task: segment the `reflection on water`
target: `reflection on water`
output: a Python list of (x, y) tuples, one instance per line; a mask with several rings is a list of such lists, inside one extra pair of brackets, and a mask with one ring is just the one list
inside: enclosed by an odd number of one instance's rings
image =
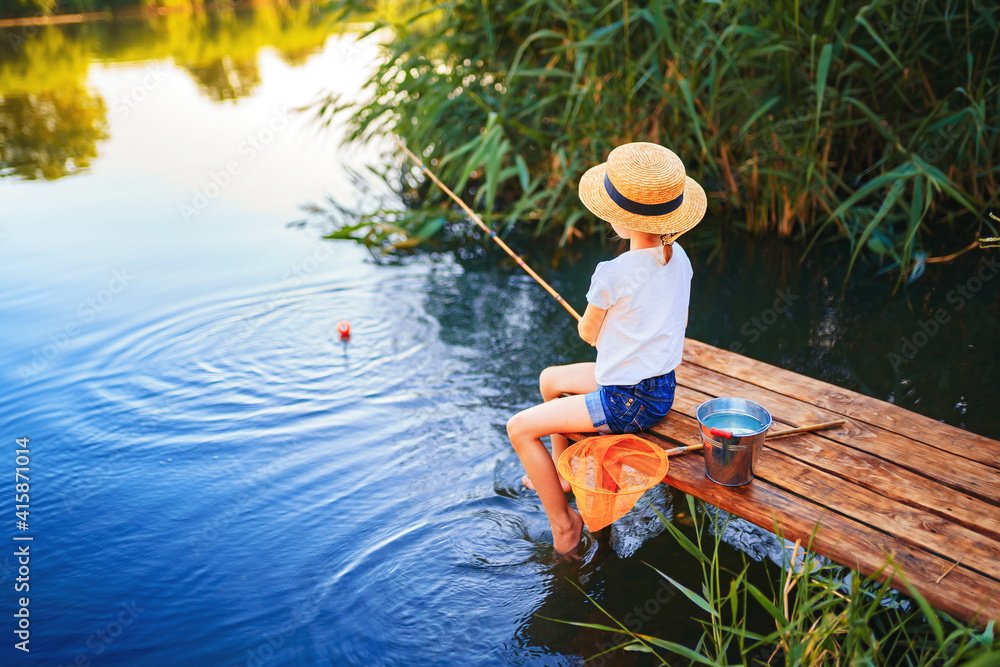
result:
[(9, 94), (0, 97), (0, 176), (18, 176), (27, 180), (43, 179), (52, 180), (76, 173), (89, 167), (91, 159), (97, 157), (97, 143), (106, 138), (107, 112), (104, 100), (82, 86), (71, 89)]
[[(583, 353), (569, 318), (527, 276), (498, 268), (493, 257), (466, 266), (444, 257), (378, 267), (359, 246), (326, 242), (314, 226), (287, 227), (302, 204), (332, 193), (348, 197), (384, 145), (346, 151), (333, 143), (342, 127), (316, 133), (307, 115), (293, 113), (325, 89), (355, 97), (377, 53), (370, 41), (334, 37), (303, 63), (300, 51), (264, 49), (251, 59), (260, 81), (234, 73), (248, 51), (205, 43), (206, 58), (166, 63), (168, 50), (148, 47), (159, 60), (129, 63), (123, 37), (136, 29), (101, 24), (78, 29), (76, 35), (101, 31), (114, 62), (90, 62), (78, 84), (106, 106), (106, 135), (86, 174), (55, 180), (0, 179), (1, 320), (11, 323), (0, 346), (0, 432), (30, 436), (32, 444), (32, 529), (37, 531), (39, 586), (32, 589), (32, 618), (38, 628), (29, 661), (0, 646), (0, 664), (189, 665), (575, 665), (602, 648), (591, 632), (534, 618), (536, 610), (567, 620), (600, 619), (574, 582), (622, 616), (638, 608), (645, 631), (676, 637), (698, 631), (687, 606), (676, 605), (641, 561), (678, 561), (676, 542), (658, 530), (650, 511), (616, 527), (609, 539), (589, 540), (582, 565), (554, 564), (547, 519), (537, 497), (519, 484), (523, 470), (503, 431), (509, 414), (536, 401), (539, 370)], [(547, 277), (557, 289), (580, 298), (592, 261)], [(109, 645), (95, 634), (116, 621), (126, 607), (129, 624)], [(662, 488), (650, 501), (668, 517), (677, 499)], [(698, 572), (689, 566), (670, 567), (676, 579), (697, 588)], [(352, 322), (353, 339), (342, 344), (334, 329), (341, 318)], [(649, 665), (648, 655), (614, 656), (614, 664)], [(234, 21), (219, 19), (215, 39), (225, 40)], [(8, 572), (0, 556), (0, 586), (12, 594)], [(207, 198), (194, 216), (182, 213), (199, 195)], [(190, 73), (192, 65), (209, 67), (198, 82)], [(17, 92), (43, 99), (44, 88)]]
[(185, 68), (199, 84), (204, 91), (216, 102), (232, 101), (249, 95), (260, 82), (260, 74), (255, 60), (234, 61), (228, 56), (205, 66), (189, 66)]
[[(177, 14), (123, 22), (97, 22), (78, 25), (0, 29), (0, 176), (53, 180), (87, 169), (107, 135), (108, 103), (86, 83), (91, 64), (173, 61), (174, 65), (186, 71), (204, 95), (216, 102), (232, 102), (249, 97), (261, 83), (258, 55), (264, 46), (273, 49), (286, 64), (299, 65), (320, 49), (332, 30), (329, 22), (311, 2), (296, 6), (261, 4), (252, 8)], [(125, 111), (144, 100), (159, 81), (154, 69), (146, 81), (115, 102), (112, 111)]]

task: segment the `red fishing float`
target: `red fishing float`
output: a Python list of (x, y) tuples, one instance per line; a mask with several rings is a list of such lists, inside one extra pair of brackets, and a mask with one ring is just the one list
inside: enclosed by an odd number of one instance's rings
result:
[(346, 320), (341, 320), (337, 325), (337, 330), (342, 340), (350, 338), (350, 323)]

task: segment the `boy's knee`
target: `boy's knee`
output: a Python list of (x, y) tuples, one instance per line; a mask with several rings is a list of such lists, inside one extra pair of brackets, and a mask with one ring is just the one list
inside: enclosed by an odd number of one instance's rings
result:
[(557, 395), (559, 394), (557, 383), (558, 371), (557, 367), (547, 367), (540, 373), (539, 380), (539, 387), (541, 395), (547, 400), (554, 394)]
[(525, 420), (522, 411), (510, 417), (506, 425), (507, 433), (513, 444), (525, 434)]

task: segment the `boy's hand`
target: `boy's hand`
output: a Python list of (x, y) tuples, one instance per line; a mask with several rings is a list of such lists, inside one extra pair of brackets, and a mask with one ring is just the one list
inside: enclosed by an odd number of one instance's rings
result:
[(585, 312), (578, 324), (578, 332), (581, 338), (592, 346), (596, 346), (603, 323), (608, 310), (598, 308), (590, 304), (588, 304)]

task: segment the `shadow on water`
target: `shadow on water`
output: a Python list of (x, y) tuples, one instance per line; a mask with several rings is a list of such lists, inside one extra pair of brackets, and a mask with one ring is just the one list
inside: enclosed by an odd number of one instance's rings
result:
[[(699, 590), (702, 574), (695, 560), (683, 552), (664, 528), (656, 512), (682, 526), (690, 520), (684, 496), (662, 485), (650, 490), (629, 515), (584, 542), (582, 563), (552, 562), (546, 551), (552, 540), (537, 497), (520, 486), (521, 465), (509, 446), (503, 426), (507, 416), (538, 401), (537, 375), (545, 366), (593, 359), (593, 349), (579, 341), (572, 318), (553, 300), (549, 299), (528, 276), (490, 251), (483, 253), (472, 242), (465, 250), (460, 277), (450, 273), (430, 277), (422, 308), (440, 327), (438, 336), (464, 363), (459, 384), (468, 384), (469, 403), (457, 402), (468, 418), (478, 414), (489, 422), (476, 424), (474, 419), (459, 419), (450, 427), (458, 439), (475, 437), (499, 459), (491, 500), (482, 499), (482, 511), (461, 532), (453, 547), (458, 554), (475, 554), (469, 562), (474, 569), (486, 568), (513, 587), (527, 584), (536, 590), (534, 597), (512, 588), (508, 594), (520, 598), (521, 617), (516, 634), (499, 647), (487, 647), (486, 652), (507, 664), (574, 665), (615, 645), (616, 636), (558, 623), (549, 619), (614, 625), (575, 587), (575, 583), (631, 629), (695, 646), (701, 633), (694, 606), (643, 561), (667, 570), (684, 585)], [(775, 574), (765, 557), (780, 557), (781, 546), (747, 523), (743, 534), (752, 536), (723, 549), (724, 566), (737, 571), (743, 567), (742, 548), (761, 560), (751, 566), (751, 579), (765, 590)], [(547, 279), (578, 308), (595, 261), (607, 252), (595, 243), (574, 259), (545, 274)], [(623, 665), (655, 664), (651, 656), (617, 650), (592, 664)], [(446, 405), (453, 401), (446, 394), (439, 399)], [(528, 259), (543, 265), (537, 255)], [(459, 380), (453, 374), (446, 386)], [(537, 551), (525, 539), (542, 547)], [(526, 578), (525, 567), (535, 575)]]
[[(843, 244), (819, 246), (806, 253), (804, 243), (754, 236), (708, 221), (681, 240), (695, 268), (688, 336), (707, 343), (891, 403), (987, 437), (1000, 438), (1000, 428), (993, 417), (1000, 394), (1000, 350), (996, 333), (1000, 327), (1000, 253), (996, 248), (977, 248), (951, 261), (930, 266), (918, 280), (895, 291), (895, 275), (873, 262), (858, 262), (846, 284), (849, 249)], [(469, 295), (488, 303), (481, 307), (504, 316), (491, 344), (509, 357), (496, 366), (499, 373), (511, 372), (511, 382), (521, 388), (524, 400), (535, 399), (537, 373), (545, 366), (593, 359), (594, 351), (577, 337), (574, 324), (566, 312), (498, 249), (483, 246), (480, 239), (458, 254), (469, 271), (466, 280), (505, 284), (487, 296)], [(618, 253), (607, 240), (592, 240), (562, 251), (538, 246), (526, 238), (509, 241), (580, 313), (585, 306), (585, 294), (594, 265)], [(537, 329), (525, 329), (529, 313), (536, 318)], [(557, 268), (551, 268), (554, 256), (560, 257)], [(432, 301), (427, 308), (441, 309)]]
[(894, 293), (895, 274), (878, 275), (883, 268), (872, 262), (856, 265), (845, 287), (849, 249), (841, 244), (815, 248), (803, 257), (804, 244), (773, 239), (758, 239), (735, 232), (717, 250), (705, 248), (694, 253), (695, 268), (689, 336), (708, 343), (901, 406), (918, 413), (996, 439), (1000, 434), (994, 415), (1000, 390), (1000, 355), (996, 333), (1000, 324), (1000, 253), (995, 249), (975, 249), (948, 263), (933, 264), (918, 280)]
[[(897, 404), (929, 417), (991, 437), (1000, 437), (994, 418), (1000, 386), (997, 376), (996, 330), (1000, 321), (996, 251), (976, 251), (928, 270), (921, 279), (894, 294), (894, 278), (873, 264), (860, 264), (845, 287), (847, 260), (843, 247), (820, 247), (803, 258), (803, 244), (732, 233), (718, 243), (718, 230), (710, 223), (684, 241), (695, 269), (688, 336), (726, 349)], [(582, 565), (552, 567), (545, 597), (520, 628), (514, 646), (503, 656), (513, 664), (575, 664), (616, 644), (613, 634), (583, 631), (542, 618), (613, 625), (572, 583), (576, 583), (630, 629), (694, 646), (702, 633), (694, 606), (640, 561), (665, 568), (684, 585), (700, 591), (702, 572), (670, 536), (657, 530), (658, 519), (641, 505), (648, 501), (679, 526), (687, 509), (682, 495), (660, 486), (645, 497), (631, 515), (597, 537)], [(578, 340), (571, 317), (499, 251), (477, 240), (458, 253), (464, 273), (461, 279), (432, 289), (423, 306), (441, 325), (441, 339), (453, 345), (478, 348), (477, 367), (491, 383), (490, 405), (503, 417), (538, 401), (537, 375), (545, 366), (593, 359), (593, 350)], [(521, 238), (509, 241), (569, 302), (580, 310), (594, 264), (615, 254), (603, 241), (576, 245), (554, 269), (546, 260), (556, 253)], [(723, 550), (724, 567), (739, 572), (744, 553), (752, 554), (750, 577), (764, 591), (775, 578), (781, 549), (763, 530), (736, 521), (726, 539), (733, 548)], [(655, 664), (650, 656), (617, 651), (587, 664), (630, 665)], [(496, 424), (497, 447), (506, 445), (500, 424)]]
[[(675, 539), (666, 533), (654, 509), (680, 529), (690, 540), (696, 540), (684, 495), (662, 485), (647, 493), (632, 512), (598, 534), (596, 545), (583, 565), (552, 568), (553, 581), (546, 599), (519, 630), (520, 660), (512, 654), (511, 664), (529, 664), (524, 656), (562, 654), (562, 661), (538, 662), (542, 664), (579, 664), (584, 659), (599, 656), (585, 664), (592, 666), (661, 664), (659, 660), (644, 653), (611, 649), (629, 639), (623, 634), (582, 629), (568, 623), (587, 623), (613, 627), (624, 626), (630, 631), (665, 639), (693, 648), (701, 640), (703, 624), (709, 618), (669, 582), (651, 568), (658, 568), (691, 591), (702, 591), (703, 574), (696, 560), (681, 549)], [(742, 521), (732, 520), (725, 531), (718, 558), (723, 572), (737, 573), (747, 566), (749, 579), (766, 591), (777, 575), (776, 566), (767, 557), (782, 559), (781, 546), (762, 531)], [(754, 619), (752, 606), (746, 615), (748, 629), (757, 632), (774, 630)], [(739, 541), (740, 530), (752, 537)], [(662, 656), (670, 659), (671, 653), (657, 649)], [(712, 535), (704, 547), (710, 551)], [(735, 652), (730, 657), (738, 662)], [(738, 550), (745, 549), (751, 557)]]

